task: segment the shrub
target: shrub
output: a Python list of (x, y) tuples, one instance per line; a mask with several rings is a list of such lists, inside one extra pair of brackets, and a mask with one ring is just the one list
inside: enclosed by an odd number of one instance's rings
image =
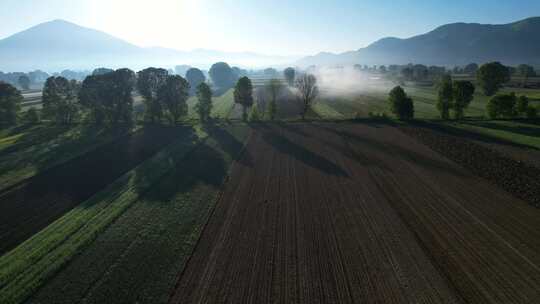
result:
[(527, 110), (526, 108), (525, 114), (528, 119), (536, 119), (538, 116), (538, 108), (535, 107), (531, 105), (528, 105)]
[(487, 105), (487, 110), (489, 117), (493, 119), (501, 117), (508, 118), (512, 118), (517, 116), (516, 105), (517, 99), (515, 93), (509, 94), (499, 94), (490, 99)]

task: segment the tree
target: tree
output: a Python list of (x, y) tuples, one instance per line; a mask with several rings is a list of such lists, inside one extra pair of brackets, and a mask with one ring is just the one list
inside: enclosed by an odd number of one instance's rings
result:
[(388, 100), (390, 107), (391, 112), (397, 116), (400, 120), (406, 120), (413, 119), (414, 115), (414, 107), (413, 100), (407, 96), (405, 92), (401, 86), (396, 86), (390, 91), (389, 96), (389, 100)]
[(243, 112), (242, 117), (243, 121), (247, 121), (248, 116), (247, 113), (247, 109), (253, 105), (253, 92), (252, 94), (253, 89), (251, 80), (247, 77), (244, 76), (237, 81), (234, 92), (234, 99), (235, 103), (242, 105)]
[(188, 110), (188, 107), (186, 102), (189, 96), (189, 90), (190, 86), (187, 80), (182, 77), (178, 75), (167, 76), (166, 82), (158, 90), (157, 98), (160, 103), (164, 105), (167, 110), (168, 116), (171, 123), (172, 124), (176, 125), (179, 120), (179, 118), (186, 115)]
[(132, 92), (134, 88), (136, 80), (135, 73), (128, 69), (121, 69), (107, 73), (100, 73), (86, 77), (82, 84), (81, 89), (78, 95), (80, 103), (88, 109), (89, 109), (92, 117), (96, 123), (101, 123), (105, 121), (112, 123), (117, 123), (121, 121), (128, 123), (132, 122), (133, 108), (133, 103)]
[(522, 87), (525, 87), (527, 83), (529, 77), (535, 77), (536, 75), (536, 73), (533, 67), (529, 65), (525, 64), (522, 64), (518, 66), (516, 71), (518, 75), (522, 77), (523, 79), (522, 83)]
[(30, 86), (30, 78), (26, 75), (21, 75), (18, 79), (18, 83), (21, 89), (24, 90), (29, 90)]
[(34, 108), (33, 107), (29, 109), (24, 113), (24, 115), (23, 120), (27, 123), (31, 124), (35, 124), (40, 122), (40, 119), (38, 111)]
[(516, 106), (516, 112), (520, 114), (525, 114), (527, 111), (529, 104), (529, 100), (527, 96), (521, 96), (517, 99)]
[(44, 86), (42, 95), (43, 107), (43, 112), (44, 116), (52, 119), (57, 123), (68, 124), (73, 122), (79, 112), (79, 105), (77, 101), (78, 85), (76, 81), (71, 82), (62, 76), (52, 76), (47, 79)]
[(266, 75), (270, 76), (274, 76), (278, 74), (277, 70), (273, 68), (267, 68), (263, 70), (263, 73)]
[(317, 80), (315, 76), (311, 74), (303, 74), (296, 79), (296, 87), (298, 91), (298, 98), (302, 105), (301, 116), (303, 121), (307, 113), (316, 97), (317, 97), (319, 92), (317, 84)]
[(146, 108), (145, 113), (146, 119), (153, 123), (160, 122), (163, 115), (163, 108), (158, 99), (157, 98), (157, 94), (160, 87), (164, 85), (167, 80), (168, 74), (167, 70), (159, 68), (148, 68), (138, 72), (137, 87), (138, 91), (143, 97)]
[(198, 102), (195, 107), (201, 121), (207, 121), (209, 120), (212, 107), (212, 93), (211, 88), (204, 82), (199, 84), (197, 88), (197, 94)]
[(525, 113), (527, 118), (530, 119), (536, 119), (538, 115), (538, 108), (535, 107), (531, 105), (528, 105), (527, 109)]
[(498, 62), (491, 62), (483, 65), (478, 69), (477, 74), (477, 80), (479, 85), (483, 91), (486, 96), (492, 96), (498, 92), (502, 85), (510, 80), (510, 74), (509, 69)]
[(23, 100), (21, 93), (15, 87), (10, 84), (0, 81), (0, 127), (4, 125), (12, 125), (17, 123), (17, 115), (20, 110), (20, 105)]
[(189, 83), (190, 87), (190, 95), (195, 95), (197, 89), (200, 84), (206, 81), (206, 78), (202, 71), (196, 68), (190, 68), (186, 73), (186, 78)]
[(453, 86), (453, 96), (454, 102), (452, 106), (454, 113), (455, 118), (459, 119), (463, 118), (464, 113), (464, 109), (467, 108), (474, 97), (475, 88), (473, 84), (469, 81), (454, 81)]
[(509, 94), (499, 94), (495, 96), (490, 99), (487, 105), (487, 110), (489, 117), (493, 119), (501, 117), (508, 118), (514, 118), (517, 114), (515, 106), (517, 99), (515, 93)]
[(452, 107), (452, 105), (454, 94), (452, 86), (452, 80), (451, 76), (447, 74), (442, 77), (438, 86), (438, 96), (437, 105), (436, 105), (442, 119), (449, 119), (449, 111)]
[(463, 70), (463, 72), (469, 75), (474, 75), (477, 73), (479, 66), (478, 68), (478, 64), (474, 63), (469, 63)]
[(405, 80), (412, 80), (414, 73), (414, 71), (412, 67), (406, 67), (401, 70), (401, 74)]
[(213, 64), (209, 72), (209, 74), (213, 84), (219, 88), (226, 89), (224, 88), (229, 88), (233, 86), (236, 80), (236, 75), (232, 69), (227, 63), (223, 62), (219, 62), (214, 64)]
[(288, 85), (292, 87), (294, 85), (295, 81), (296, 72), (294, 68), (290, 67), (289, 67), (284, 70), (284, 76), (288, 84)]
[(266, 88), (270, 96), (270, 100), (268, 104), (267, 109), (268, 116), (270, 120), (274, 120), (276, 112), (277, 104), (277, 99), (280, 93), (283, 88), (283, 86), (280, 80), (276, 79), (271, 79), (267, 85)]
[(92, 75), (96, 76), (98, 75), (102, 75), (114, 72), (114, 70), (109, 68), (96, 68), (92, 73)]

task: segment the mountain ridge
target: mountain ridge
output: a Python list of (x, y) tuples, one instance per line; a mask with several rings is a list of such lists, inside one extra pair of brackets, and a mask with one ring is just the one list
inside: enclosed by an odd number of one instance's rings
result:
[(318, 65), (337, 65), (366, 64), (370, 65), (420, 63), (430, 65), (442, 65), (446, 66), (461, 65), (473, 62), (482, 63), (489, 61), (500, 61), (507, 64), (514, 64), (527, 63), (540, 66), (540, 17), (532, 17), (510, 23), (497, 25), (459, 22), (442, 25), (426, 33), (407, 38), (387, 37), (378, 40), (364, 48), (342, 53), (321, 53), (303, 58), (296, 63), (301, 66)]

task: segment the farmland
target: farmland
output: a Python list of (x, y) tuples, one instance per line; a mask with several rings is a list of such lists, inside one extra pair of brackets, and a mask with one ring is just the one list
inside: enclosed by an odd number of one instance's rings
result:
[(178, 283), (171, 299), (172, 303), (213, 302), (235, 303), (240, 302), (349, 303), (360, 301), (393, 303), (408, 302), (457, 303), (461, 302), (528, 303), (537, 297), (540, 286), (538, 210), (517, 199), (482, 179), (478, 178), (392, 127), (373, 124), (320, 124), (298, 125), (260, 126), (250, 139), (242, 160), (236, 163), (222, 197)]

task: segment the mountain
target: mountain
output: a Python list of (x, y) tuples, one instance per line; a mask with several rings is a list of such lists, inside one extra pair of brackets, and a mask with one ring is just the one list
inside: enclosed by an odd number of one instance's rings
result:
[(463, 65), (473, 62), (480, 63), (491, 61), (499, 61), (505, 64), (514, 65), (524, 63), (540, 66), (540, 17), (534, 17), (513, 23), (501, 25), (458, 23), (445, 25), (425, 34), (405, 39), (390, 37), (379, 40), (365, 48), (340, 54), (322, 53), (312, 56), (303, 58), (296, 63), (301, 66), (318, 65), (346, 65), (357, 64), (378, 65), (418, 63), (429, 65), (442, 65), (446, 66)]
[(64, 69), (91, 69), (102, 66), (115, 68), (124, 67), (139, 69), (153, 65), (169, 67), (180, 64), (185, 64), (207, 68), (213, 63), (219, 61), (226, 61), (233, 65), (246, 66), (268, 65), (291, 62), (299, 58), (272, 56), (250, 53), (239, 53), (197, 49), (192, 51), (182, 51), (164, 48), (143, 48), (127, 42), (103, 32), (81, 26), (62, 20), (56, 20), (40, 24), (1, 40), (0, 41), (0, 69), (4, 71), (26, 71), (38, 69), (50, 71), (60, 71)]

